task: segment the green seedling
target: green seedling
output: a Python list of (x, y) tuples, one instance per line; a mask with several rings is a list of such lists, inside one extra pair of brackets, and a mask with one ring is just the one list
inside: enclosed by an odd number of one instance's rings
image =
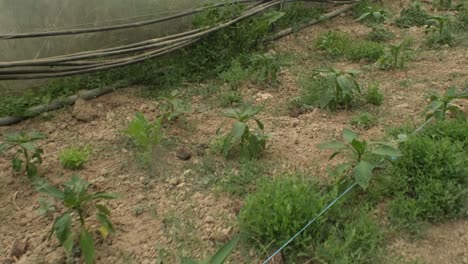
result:
[(430, 118), (434, 118), (437, 120), (445, 120), (447, 115), (449, 111), (456, 116), (464, 115), (463, 111), (456, 105), (453, 102), (458, 99), (468, 99), (468, 90), (466, 90), (461, 93), (457, 93), (457, 88), (453, 87), (448, 89), (444, 95), (441, 95), (435, 92), (431, 92), (428, 97), (429, 97), (430, 102), (423, 112), (426, 117), (426, 120)]
[(277, 59), (273, 54), (269, 53), (264, 54), (253, 54), (248, 57), (248, 59), (252, 74), (252, 80), (257, 83), (269, 83), (273, 85), (278, 85), (278, 73), (280, 70), (280, 64)]
[(199, 261), (187, 258), (182, 258), (181, 264), (223, 264), (226, 260), (227, 258), (235, 248), (237, 245), (239, 241), (240, 237), (235, 237), (235, 238), (228, 242), (219, 249), (218, 250), (214, 255), (202, 261)]
[[(264, 133), (264, 126), (262, 122), (255, 117), (262, 109), (261, 107), (245, 106), (241, 109), (228, 109), (223, 115), (227, 117), (236, 120), (231, 129), (230, 133), (223, 140), (222, 154), (227, 158), (231, 153), (234, 147), (238, 144), (240, 147), (240, 156), (241, 160), (249, 160), (256, 159), (259, 157), (266, 147), (266, 142), (268, 135)], [(251, 131), (248, 123), (252, 120), (256, 121), (257, 127), (255, 131)]]
[(430, 15), (423, 9), (421, 3), (415, 1), (411, 3), (411, 5), (407, 8), (403, 9), (400, 14), (400, 17), (395, 20), (395, 23), (398, 27), (403, 28), (409, 28), (413, 26), (423, 26), (425, 25), (427, 20), (430, 19)]
[(385, 70), (390, 69), (401, 69), (405, 68), (406, 63), (408, 59), (408, 55), (407, 52), (409, 48), (409, 44), (406, 40), (397, 44), (390, 44), (389, 43), (387, 52), (379, 59), (378, 63), (381, 69)]
[(5, 142), (0, 144), (0, 153), (3, 153), (12, 148), (16, 148), (17, 150), (14, 156), (11, 161), (14, 172), (19, 172), (24, 169), (28, 177), (32, 180), (39, 176), (38, 171), (37, 164), (42, 164), (42, 158), (43, 150), (37, 147), (36, 142), (38, 140), (43, 139), (47, 136), (39, 132), (32, 132), (26, 133), (22, 131), (15, 133), (5, 135)]
[(158, 118), (153, 122), (148, 121), (145, 116), (141, 113), (137, 113), (133, 121), (129, 125), (126, 131), (127, 135), (132, 139), (136, 147), (142, 150), (147, 151), (151, 149), (154, 146), (159, 144), (162, 138), (162, 128), (161, 130), (162, 117)]
[(338, 107), (343, 106), (346, 108), (350, 108), (352, 103), (356, 96), (356, 95), (361, 93), (361, 89), (359, 84), (355, 78), (359, 72), (355, 70), (340, 70), (332, 68), (322, 68), (314, 70), (316, 76), (321, 74), (329, 76), (333, 79), (335, 84), (333, 89), (326, 90), (320, 97), (320, 108), (328, 108), (335, 111)]
[(62, 150), (59, 155), (59, 160), (63, 167), (68, 169), (77, 170), (83, 168), (84, 164), (88, 161), (90, 155), (91, 149), (88, 147), (83, 148), (83, 149), (75, 147), (73, 147)]
[(166, 121), (170, 122), (175, 120), (180, 116), (187, 113), (190, 113), (190, 107), (184, 102), (180, 99), (178, 98), (179, 94), (179, 90), (174, 90), (168, 96), (164, 97), (160, 97), (161, 102), (160, 106), (162, 113), (164, 121)]
[(427, 22), (428, 26), (429, 26), (426, 32), (430, 35), (428, 42), (430, 46), (445, 45), (452, 45), (455, 39), (452, 33), (452, 25), (455, 19), (450, 16), (432, 16)]
[(55, 234), (59, 242), (64, 248), (68, 257), (73, 258), (74, 249), (78, 247), (86, 263), (89, 264), (94, 263), (95, 257), (95, 251), (94, 240), (91, 233), (88, 231), (87, 218), (93, 209), (96, 213), (95, 217), (100, 226), (98, 230), (101, 236), (105, 238), (114, 231), (114, 227), (109, 219), (110, 211), (106, 206), (98, 203), (99, 200), (117, 199), (117, 195), (111, 193), (101, 192), (89, 193), (88, 188), (90, 184), (79, 177), (74, 175), (70, 181), (64, 184), (65, 187), (63, 191), (48, 184), (43, 184), (38, 190), (62, 202), (65, 212), (55, 219), (49, 238)]
[(366, 130), (369, 129), (377, 124), (377, 118), (372, 114), (368, 112), (364, 112), (351, 118), (350, 123), (352, 125), (356, 127), (366, 129)]
[(333, 159), (339, 154), (345, 152), (350, 155), (350, 161), (342, 163), (336, 167), (335, 171), (338, 175), (342, 175), (342, 178), (338, 181), (346, 180), (349, 173), (363, 189), (367, 188), (372, 177), (374, 169), (378, 166), (380, 162), (376, 162), (375, 156), (386, 158), (395, 158), (401, 156), (401, 152), (397, 149), (388, 143), (380, 142), (367, 142), (369, 141), (359, 139), (358, 134), (348, 129), (343, 129), (343, 136), (344, 142), (334, 141), (318, 145), (322, 149), (329, 149), (335, 152), (330, 156), (329, 160)]

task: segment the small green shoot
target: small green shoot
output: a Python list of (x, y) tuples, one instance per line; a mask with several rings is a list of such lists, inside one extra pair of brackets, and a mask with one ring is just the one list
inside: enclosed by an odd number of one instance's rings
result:
[(367, 188), (372, 177), (374, 169), (378, 166), (380, 162), (375, 162), (374, 156), (386, 158), (393, 158), (401, 156), (400, 151), (388, 143), (378, 142), (373, 143), (359, 139), (358, 134), (348, 129), (343, 129), (343, 136), (344, 142), (334, 141), (318, 145), (322, 149), (329, 149), (335, 152), (330, 156), (329, 161), (342, 152), (350, 153), (351, 161), (342, 163), (336, 167), (336, 172), (340, 175), (344, 175), (345, 179), (349, 172), (356, 181), (363, 189)]
[(409, 47), (409, 41), (403, 41), (397, 44), (389, 44), (387, 52), (380, 58), (378, 62), (380, 69), (384, 70), (395, 69), (401, 69), (405, 68), (407, 61), (409, 57), (408, 53)]
[(359, 84), (355, 78), (359, 72), (355, 70), (341, 70), (333, 68), (320, 68), (314, 70), (315, 76), (320, 75), (324, 75), (329, 76), (333, 79), (335, 84), (333, 89), (326, 90), (320, 97), (320, 107), (335, 110), (339, 107), (344, 107), (347, 109), (351, 107), (352, 103), (356, 96), (361, 93), (361, 89)]
[(358, 128), (367, 129), (365, 130), (369, 129), (377, 124), (377, 118), (372, 114), (368, 112), (364, 112), (360, 114), (351, 118), (350, 123), (352, 125)]
[(378, 84), (374, 83), (369, 86), (365, 95), (365, 100), (369, 103), (374, 105), (379, 106), (383, 103), (384, 98), (384, 94), (380, 91), (379, 86)]
[(143, 159), (145, 163), (149, 161), (149, 157), (155, 146), (159, 145), (163, 137), (162, 126), (162, 121), (164, 116), (158, 118), (153, 122), (148, 121), (145, 116), (141, 113), (137, 113), (134, 120), (130, 123), (126, 131), (126, 133), (132, 140), (134, 144), (142, 153)]
[(22, 131), (16, 133), (6, 134), (4, 142), (0, 144), (0, 153), (3, 153), (12, 148), (16, 148), (17, 150), (15, 156), (11, 159), (13, 170), (18, 173), (24, 169), (27, 175), (31, 180), (35, 180), (38, 176), (38, 169), (36, 164), (42, 164), (42, 158), (43, 150), (37, 147), (36, 142), (37, 141), (45, 138), (46, 136), (39, 132), (29, 132), (27, 133)]
[(253, 54), (247, 57), (250, 65), (250, 70), (252, 73), (251, 79), (256, 83), (267, 83), (273, 85), (278, 85), (278, 73), (280, 70), (280, 64), (277, 57), (270, 53), (266, 53), (262, 54)]
[(449, 111), (456, 116), (463, 116), (464, 114), (463, 112), (457, 105), (453, 104), (453, 101), (459, 99), (468, 99), (468, 94), (467, 90), (461, 93), (457, 93), (457, 88), (453, 87), (448, 89), (444, 95), (441, 95), (435, 92), (431, 92), (429, 95), (429, 99), (430, 101), (429, 105), (425, 108), (424, 113), (426, 117), (426, 120), (430, 118), (434, 118), (440, 121), (446, 119), (447, 113)]
[(452, 33), (452, 25), (455, 21), (454, 17), (448, 16), (433, 16), (427, 21), (428, 27), (426, 31), (429, 35), (428, 44), (433, 47), (436, 47), (440, 45), (453, 45), (455, 40), (455, 39)]
[[(264, 126), (262, 122), (255, 117), (262, 109), (261, 107), (245, 106), (241, 109), (228, 109), (223, 116), (236, 120), (231, 129), (230, 133), (224, 138), (223, 142), (222, 153), (226, 158), (231, 154), (234, 147), (239, 144), (240, 148), (239, 152), (241, 160), (248, 160), (257, 159), (266, 148), (266, 142), (268, 135), (264, 133)], [(254, 120), (258, 126), (255, 131), (252, 132), (248, 124), (250, 120)]]
[[(92, 193), (88, 193), (89, 183), (74, 175), (69, 182), (64, 184), (65, 187), (63, 191), (50, 185), (45, 184), (40, 187), (39, 191), (49, 195), (54, 198), (62, 202), (65, 212), (55, 219), (49, 238), (54, 234), (64, 248), (69, 258), (73, 257), (74, 248), (79, 247), (86, 264), (90, 264), (94, 263), (95, 257), (95, 250), (94, 241), (92, 235), (88, 230), (87, 223), (87, 216), (91, 213), (91, 209), (96, 211), (96, 219), (101, 225), (98, 230), (104, 239), (112, 232), (114, 232), (114, 228), (109, 219), (110, 211), (106, 206), (97, 203), (98, 200), (116, 199), (117, 195), (110, 193), (100, 192)], [(78, 219), (78, 225), (73, 225)]]

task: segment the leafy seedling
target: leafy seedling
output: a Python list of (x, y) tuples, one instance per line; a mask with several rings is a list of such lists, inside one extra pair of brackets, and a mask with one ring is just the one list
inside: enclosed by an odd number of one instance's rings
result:
[(449, 111), (456, 116), (464, 115), (463, 111), (455, 104), (453, 102), (458, 99), (468, 99), (468, 90), (466, 90), (461, 93), (457, 93), (457, 88), (453, 87), (448, 89), (444, 95), (441, 95), (435, 92), (431, 92), (428, 97), (429, 97), (430, 102), (423, 112), (426, 117), (426, 120), (433, 118), (437, 120), (445, 120), (446, 116)]
[(452, 25), (455, 20), (453, 16), (433, 16), (427, 21), (428, 27), (426, 31), (430, 36), (428, 42), (430, 46), (445, 45), (450, 45), (454, 44), (455, 39), (452, 33)]
[[(88, 188), (90, 184), (74, 174), (69, 182), (64, 184), (65, 187), (63, 191), (48, 184), (43, 184), (38, 190), (62, 202), (65, 212), (55, 219), (49, 238), (55, 234), (59, 242), (64, 248), (68, 257), (73, 258), (74, 248), (79, 247), (81, 253), (84, 258), (86, 264), (94, 263), (95, 255), (95, 248), (93, 238), (87, 227), (87, 216), (90, 215), (92, 210), (96, 212), (95, 216), (100, 225), (98, 230), (102, 237), (106, 238), (110, 233), (114, 232), (114, 228), (109, 218), (111, 210), (102, 204), (96, 203), (100, 200), (116, 199), (117, 195), (111, 193), (101, 192), (89, 193)], [(78, 224), (73, 223), (78, 222)]]
[(8, 150), (15, 147), (17, 151), (11, 161), (14, 172), (19, 172), (25, 169), (27, 176), (32, 180), (37, 180), (38, 174), (38, 169), (36, 163), (41, 165), (43, 150), (40, 148), (38, 148), (35, 142), (46, 137), (45, 135), (39, 132), (32, 132), (26, 133), (22, 131), (15, 133), (5, 135), (5, 142), (0, 144), (0, 153), (3, 153)]
[(214, 255), (202, 261), (199, 261), (187, 258), (182, 258), (181, 264), (223, 264), (227, 258), (235, 248), (237, 245), (239, 241), (240, 237), (238, 236), (229, 241), (219, 249), (218, 250)]
[(400, 151), (388, 143), (382, 142), (376, 142), (374, 143), (359, 139), (358, 134), (348, 129), (343, 129), (343, 136), (344, 142), (334, 141), (318, 145), (322, 149), (329, 149), (335, 152), (330, 156), (329, 160), (333, 159), (339, 154), (345, 152), (350, 155), (350, 161), (342, 163), (336, 167), (336, 172), (340, 175), (344, 175), (345, 177), (350, 174), (363, 189), (367, 188), (372, 177), (374, 169), (381, 163), (375, 161), (375, 156), (386, 158), (395, 158), (402, 155)]
[(320, 97), (320, 108), (328, 108), (332, 110), (336, 110), (339, 106), (343, 106), (346, 108), (350, 108), (352, 103), (356, 96), (356, 95), (361, 93), (361, 88), (359, 84), (355, 78), (359, 72), (355, 70), (340, 70), (332, 68), (322, 68), (314, 70), (316, 76), (322, 74), (329, 76), (333, 79), (335, 84), (333, 89), (326, 90)]
[(269, 53), (262, 54), (253, 54), (248, 57), (250, 67), (252, 74), (252, 80), (257, 83), (268, 83), (274, 85), (278, 85), (278, 73), (280, 70), (280, 64), (277, 58), (273, 54)]
[(405, 66), (408, 59), (408, 55), (407, 52), (409, 48), (409, 44), (406, 40), (397, 44), (390, 44), (389, 43), (387, 52), (379, 59), (378, 63), (380, 67), (380, 69), (386, 70), (391, 69), (403, 69)]
[(160, 107), (163, 114), (163, 118), (165, 122), (166, 121), (171, 122), (175, 120), (180, 116), (184, 114), (190, 113), (190, 108), (184, 101), (179, 98), (179, 92), (178, 90), (174, 90), (168, 96), (164, 97), (160, 97), (161, 103)]
[[(268, 135), (264, 133), (264, 126), (262, 122), (255, 117), (262, 109), (261, 107), (245, 106), (241, 109), (228, 109), (223, 115), (227, 117), (236, 120), (231, 129), (230, 133), (223, 139), (222, 153), (226, 158), (230, 155), (234, 147), (238, 144), (240, 147), (240, 156), (241, 160), (248, 160), (257, 159), (266, 147), (266, 142)], [(256, 130), (252, 132), (248, 124), (250, 120), (254, 120), (257, 125)]]

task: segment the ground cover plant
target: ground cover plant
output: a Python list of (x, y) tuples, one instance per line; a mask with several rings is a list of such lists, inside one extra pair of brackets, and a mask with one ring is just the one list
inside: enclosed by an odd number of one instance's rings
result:
[(430, 20), (430, 15), (425, 11), (420, 3), (416, 1), (414, 1), (406, 8), (401, 11), (400, 16), (395, 20), (395, 24), (399, 27), (404, 28), (408, 28), (414, 26), (424, 26), (426, 23), (429, 18)]
[(131, 139), (138, 150), (142, 152), (139, 154), (144, 164), (148, 163), (155, 146), (157, 146), (161, 142), (163, 135), (162, 127), (162, 123), (163, 117), (156, 118), (156, 121), (151, 122), (141, 113), (137, 113), (134, 119), (128, 126), (126, 133)]

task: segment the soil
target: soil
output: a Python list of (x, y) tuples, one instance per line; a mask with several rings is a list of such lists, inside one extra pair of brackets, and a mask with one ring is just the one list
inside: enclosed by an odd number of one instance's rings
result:
[[(0, 128), (0, 132), (37, 130), (45, 132), (49, 136), (38, 144), (45, 150), (41, 172), (53, 183), (59, 185), (68, 180), (70, 175), (76, 173), (91, 183), (92, 190), (118, 193), (121, 198), (107, 203), (111, 210), (116, 233), (98, 244), (97, 263), (177, 263), (179, 256), (188, 256), (199, 259), (210, 255), (221, 244), (227, 241), (237, 232), (236, 217), (242, 205), (242, 199), (227, 195), (203, 184), (207, 179), (200, 169), (209, 160), (220, 164), (226, 162), (222, 157), (207, 154), (205, 149), (216, 136), (216, 131), (225, 121), (220, 108), (198, 95), (188, 97), (193, 111), (166, 127), (165, 131), (168, 141), (152, 156), (150, 170), (144, 169), (123, 131), (137, 112), (142, 112), (151, 120), (158, 115), (157, 102), (140, 96), (145, 87), (129, 87), (119, 91), (54, 112), (46, 116), (36, 117), (13, 126)], [(317, 144), (339, 137), (343, 128), (348, 127), (350, 118), (363, 110), (331, 112), (317, 109), (295, 117), (289, 115), (288, 106), (291, 98), (300, 95), (299, 77), (316, 66), (333, 66), (338, 68), (366, 70), (358, 79), (363, 83), (378, 81), (385, 96), (383, 106), (363, 108), (379, 116), (379, 124), (368, 130), (357, 130), (365, 138), (380, 138), (388, 127), (409, 123), (418, 124), (423, 122), (422, 110), (426, 104), (425, 94), (433, 90), (442, 92), (451, 86), (461, 87), (468, 84), (468, 48), (461, 46), (433, 50), (425, 48), (423, 28), (402, 30), (388, 26), (398, 37), (397, 41), (408, 35), (415, 38), (416, 58), (409, 63), (407, 70), (381, 71), (364, 61), (359, 63), (340, 60), (329, 60), (312, 46), (319, 32), (335, 29), (361, 37), (371, 30), (367, 26), (354, 22), (352, 15), (348, 14), (281, 39), (272, 45), (271, 50), (279, 54), (289, 54), (295, 58), (294, 63), (283, 67), (278, 87), (270, 88), (247, 84), (240, 88), (245, 100), (265, 105), (266, 109), (259, 117), (265, 124), (265, 130), (271, 133), (267, 151), (260, 161), (267, 164), (271, 175), (294, 170), (303, 171), (320, 180), (326, 181), (329, 152), (318, 150)], [(54, 216), (59, 215), (57, 211), (45, 216), (37, 215), (40, 195), (32, 189), (25, 176), (13, 173), (9, 160), (12, 153), (0, 157), (0, 258), (5, 263), (64, 263), (65, 255), (55, 238), (48, 239)], [(401, 263), (418, 260), (428, 263), (468, 263), (468, 221), (459, 220), (430, 227), (426, 237), (417, 241), (401, 236), (390, 240), (389, 253), (401, 259)], [(67, 146), (87, 146), (92, 147), (92, 157), (82, 170), (75, 172), (63, 169), (58, 160), (58, 153)], [(257, 263), (266, 256), (240, 248), (235, 252), (232, 263)]]

